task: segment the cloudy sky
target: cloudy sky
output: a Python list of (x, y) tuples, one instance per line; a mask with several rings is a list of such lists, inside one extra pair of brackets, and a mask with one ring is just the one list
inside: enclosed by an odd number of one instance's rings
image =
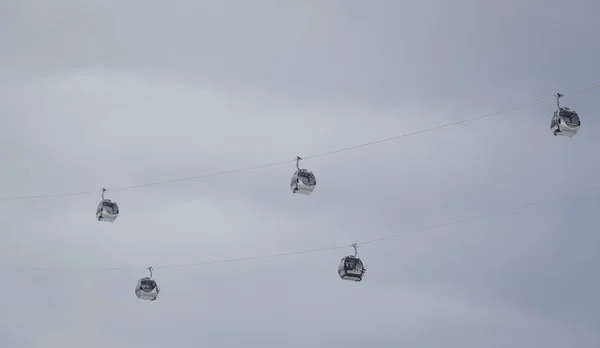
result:
[[(0, 348), (144, 347), (387, 348), (600, 347), (598, 192), (588, 191), (551, 200), (553, 196), (595, 186), (600, 171), (598, 89), (566, 96), (562, 103), (580, 113), (583, 127), (574, 138), (553, 137), (549, 128), (554, 92), (569, 93), (599, 83), (598, 0), (526, 1), (425, 0), (421, 2), (337, 0), (171, 1), (0, 0), (0, 118), (1, 198), (92, 191), (91, 195), (0, 201), (4, 216), (0, 221)], [(544, 99), (548, 102), (497, 116), (303, 162), (318, 178), (313, 196), (292, 195), (288, 187), (294, 163), (240, 173), (106, 193), (120, 205), (122, 214), (114, 224), (97, 222), (94, 215), (102, 187), (110, 189), (289, 160), (429, 128)], [(490, 211), (498, 214), (359, 247), (359, 253), (369, 269), (362, 283), (343, 281), (336, 274), (337, 262), (353, 248), (249, 261), (155, 270), (154, 275), (162, 291), (156, 302), (138, 300), (133, 293), (136, 281), (148, 273), (144, 268), (231, 259), (345, 245), (467, 218)], [(498, 211), (540, 199), (542, 203), (509, 212)], [(80, 271), (73, 268), (125, 268), (120, 271)]]

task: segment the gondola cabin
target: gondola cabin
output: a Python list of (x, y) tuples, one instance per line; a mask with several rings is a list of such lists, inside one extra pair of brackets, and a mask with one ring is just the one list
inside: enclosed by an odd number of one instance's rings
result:
[(97, 208), (96, 214), (98, 221), (113, 222), (116, 220), (119, 214), (119, 208), (116, 202), (112, 201), (108, 199), (103, 199), (99, 204)]
[(338, 268), (338, 273), (341, 279), (354, 281), (359, 282), (361, 281), (363, 277), (366, 270), (362, 262), (358, 257), (352, 256), (345, 256), (340, 262)]
[(156, 300), (160, 291), (156, 281), (148, 277), (145, 277), (140, 279), (137, 283), (135, 291), (136, 296), (140, 299), (153, 301)]
[(303, 194), (308, 195), (312, 193), (316, 185), (316, 180), (315, 175), (311, 172), (305, 169), (298, 169), (294, 174), (291, 180), (291, 189), (293, 193)]
[(568, 108), (560, 108), (555, 111), (553, 116), (551, 120), (550, 128), (555, 136), (564, 136), (571, 137), (575, 135), (578, 131), (580, 129), (581, 123), (579, 116), (575, 111)]

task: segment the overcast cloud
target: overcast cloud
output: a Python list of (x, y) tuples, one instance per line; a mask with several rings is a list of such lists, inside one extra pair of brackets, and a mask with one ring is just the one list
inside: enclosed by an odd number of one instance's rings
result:
[[(138, 300), (133, 293), (136, 281), (147, 274), (146, 267), (193, 263), (337, 246), (431, 226), (595, 186), (600, 168), (598, 89), (564, 97), (563, 105), (578, 110), (583, 129), (573, 138), (553, 137), (549, 128), (554, 92), (568, 93), (599, 83), (600, 2), (593, 0), (420, 1), (290, 0), (153, 1), (0, 0), (0, 160), (0, 197), (98, 190), (97, 194), (29, 200), (1, 201), (0, 238), (0, 348), (146, 347), (393, 348), (600, 347), (598, 193), (587, 192), (480, 219), (366, 245), (358, 250), (369, 271), (361, 283), (342, 281), (336, 273), (337, 264), (352, 248), (243, 262), (155, 270), (161, 293), (156, 302)], [(106, 194), (120, 205), (122, 214), (114, 224), (96, 222), (94, 214), (102, 186), (109, 189), (294, 159), (461, 120), (546, 98), (546, 104), (301, 163), (316, 174), (318, 185), (311, 197), (293, 195), (288, 187), (294, 164)], [(130, 268), (134, 271), (23, 271), (24, 267), (85, 268)]]

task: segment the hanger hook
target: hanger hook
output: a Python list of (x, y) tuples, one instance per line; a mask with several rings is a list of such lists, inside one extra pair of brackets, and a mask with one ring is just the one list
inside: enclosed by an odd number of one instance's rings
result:
[(557, 102), (557, 107), (560, 109), (562, 109), (560, 105), (560, 99), (563, 95), (564, 94), (558, 93), (554, 96), (556, 96)]
[(357, 252), (358, 244), (356, 243), (354, 243), (351, 245), (354, 249), (354, 257), (358, 256), (357, 255)]
[(154, 277), (153, 276), (153, 267), (151, 266), (147, 268), (149, 270), (150, 274), (150, 278)]
[(105, 188), (102, 188), (101, 193), (102, 191), (101, 195), (102, 193), (102, 200), (106, 199), (104, 198), (104, 194), (106, 190)]
[(302, 160), (302, 157), (298, 156), (296, 156), (296, 165), (298, 170), (300, 170), (299, 165), (299, 161)]

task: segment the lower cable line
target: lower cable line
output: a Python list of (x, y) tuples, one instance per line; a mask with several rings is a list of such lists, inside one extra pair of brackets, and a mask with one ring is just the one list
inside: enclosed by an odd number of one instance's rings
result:
[[(547, 202), (568, 196), (576, 195), (599, 190), (600, 187), (590, 187), (582, 189), (567, 192), (525, 203), (514, 205), (507, 208), (494, 210), (460, 219), (444, 223), (429, 226), (406, 232), (403, 232), (359, 242), (349, 245), (343, 245), (331, 247), (319, 248), (305, 250), (245, 257), (180, 264), (162, 265), (150, 267), (148, 269), (166, 269), (201, 266), (247, 261), (271, 258), (297, 255), (342, 249), (346, 249), (353, 246), (363, 245), (423, 232), (483, 218), (502, 213), (513, 211)], [(22, 271), (51, 271), (96, 272), (103, 271), (107, 272), (126, 271), (138, 271), (145, 267), (113, 268), (77, 268), (45, 267), (16, 267), (0, 266), (0, 269)]]

